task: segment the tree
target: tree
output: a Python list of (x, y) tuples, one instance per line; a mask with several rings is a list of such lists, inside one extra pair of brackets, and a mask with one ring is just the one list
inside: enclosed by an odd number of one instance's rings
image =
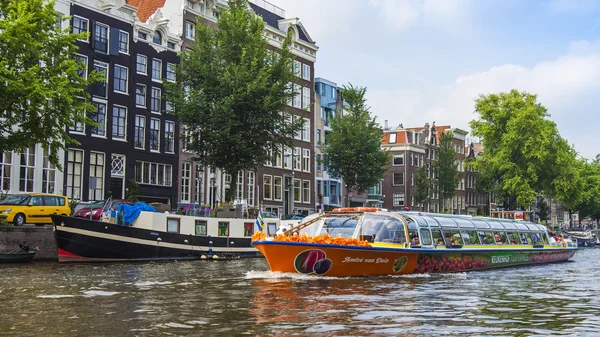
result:
[[(382, 136), (381, 131), (371, 114), (365, 100), (366, 88), (362, 87), (355, 87), (351, 85), (343, 87), (342, 98), (347, 105), (344, 109), (345, 114), (333, 117), (331, 121), (331, 132), (327, 134), (327, 143), (323, 148), (323, 152), (327, 165), (327, 171), (333, 176), (342, 177), (347, 191), (353, 190), (360, 194), (365, 193), (367, 189), (379, 183), (387, 169), (391, 159), (388, 151), (382, 150), (380, 145)], [(346, 206), (349, 200), (346, 194)]]
[[(282, 146), (292, 147), (294, 134), (302, 128), (302, 121), (282, 114), (294, 93), (290, 84), (294, 79), (290, 49), (291, 39), (289, 35), (284, 41), (281, 49), (277, 51), (269, 50), (262, 19), (250, 11), (247, 0), (230, 0), (228, 9), (221, 12), (216, 29), (198, 20), (194, 44), (191, 49), (181, 52), (181, 62), (176, 71), (177, 84), (167, 85), (167, 99), (171, 101), (175, 110), (188, 135), (186, 147), (196, 154), (194, 160), (206, 165), (218, 168), (235, 176), (242, 170), (258, 169), (282, 152)], [(235, 196), (235, 183), (229, 193)]]
[[(413, 195), (416, 203), (423, 205), (428, 199), (428, 195), (430, 187), (430, 181), (427, 174), (427, 167), (424, 165), (419, 168), (415, 175), (414, 182), (415, 180), (415, 188), (413, 192)], [(422, 211), (422, 206), (421, 209)]]
[(40, 142), (49, 148), (49, 160), (60, 169), (58, 150), (65, 149), (68, 144), (79, 144), (67, 134), (67, 128), (82, 124), (94, 125), (93, 121), (87, 116), (86, 111), (91, 111), (93, 107), (86, 99), (90, 97), (86, 89), (101, 78), (100, 74), (94, 72), (86, 77), (80, 76), (81, 71), (86, 68), (75, 60), (76, 44), (77, 39), (85, 39), (87, 34), (72, 34), (67, 30), (61, 30), (56, 23), (60, 15), (54, 8), (54, 1), (36, 0), (0, 0), (0, 79), (0, 153), (7, 151), (22, 151)]
[(560, 170), (556, 170), (558, 158), (562, 161), (561, 165), (568, 165), (566, 151), (554, 122), (550, 120), (546, 108), (537, 101), (537, 96), (529, 93), (513, 90), (507, 93), (483, 95), (476, 99), (475, 108), (479, 118), (470, 122), (473, 135), (481, 137), (485, 152), (474, 162), (475, 169), (493, 185), (499, 196), (516, 196), (516, 202), (519, 206), (528, 207), (538, 194), (553, 195), (559, 186), (553, 185), (553, 180), (562, 174)]
[(434, 168), (438, 181), (439, 196), (445, 206), (447, 205), (447, 201), (455, 194), (460, 178), (459, 176), (458, 165), (455, 159), (457, 152), (452, 144), (453, 136), (452, 131), (445, 131), (440, 134), (439, 143), (436, 153), (436, 161), (434, 164)]
[(539, 202), (537, 203), (536, 212), (540, 219), (540, 221), (545, 221), (548, 219), (549, 211), (549, 206), (547, 203), (544, 198), (541, 198)]

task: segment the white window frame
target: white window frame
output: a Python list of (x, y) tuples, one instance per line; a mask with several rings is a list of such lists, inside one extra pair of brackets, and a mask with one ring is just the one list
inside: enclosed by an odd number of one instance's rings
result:
[(283, 168), (286, 169), (292, 169), (292, 161), (293, 151), (291, 147), (285, 147), (284, 151), (283, 160)]
[[(151, 97), (150, 95), (151, 100), (150, 109), (151, 113), (157, 114), (161, 114), (162, 102), (162, 92), (160, 88), (156, 87), (151, 87)], [(157, 99), (158, 101), (158, 110), (153, 110), (155, 109), (154, 100)], [(154, 93), (156, 89), (158, 92), (158, 97), (156, 98), (154, 97)]]
[[(66, 196), (70, 198), (70, 199), (81, 200), (82, 196), (81, 192), (83, 187), (83, 170), (85, 159), (85, 151), (80, 149), (69, 149), (66, 151), (67, 157), (67, 163), (66, 167), (67, 171), (67, 180), (65, 184), (66, 186)], [(77, 160), (79, 156), (80, 161)]]
[(397, 140), (397, 134), (395, 132), (391, 132), (389, 135), (389, 144), (395, 144)]
[[(104, 133), (100, 134), (94, 132), (94, 128), (92, 128), (91, 132), (91, 136), (94, 137), (106, 138), (107, 132), (107, 125), (108, 109), (108, 105), (105, 101), (101, 101), (93, 99), (92, 104), (96, 104), (103, 105), (104, 107), (104, 119), (103, 132)], [(96, 114), (97, 112), (97, 107), (95, 112)]]
[(301, 148), (299, 147), (294, 147), (293, 157), (293, 161), (292, 166), (293, 170), (298, 171), (302, 171), (302, 155)]
[(192, 166), (190, 162), (182, 162), (181, 181), (181, 195), (180, 193), (181, 202), (188, 203), (191, 201), (191, 168)]
[[(145, 108), (147, 107), (147, 87), (145, 84), (137, 83), (136, 84), (135, 101), (136, 107)], [(138, 92), (138, 88), (143, 88), (143, 105), (138, 104), (138, 99), (139, 95)]]
[(302, 199), (304, 203), (310, 203), (311, 190), (310, 181), (311, 180), (303, 180), (302, 185)]
[(303, 87), (302, 90), (302, 108), (305, 109), (309, 108), (311, 103), (310, 94), (310, 88), (307, 87)]
[[(92, 191), (91, 186), (88, 186), (88, 200), (92, 201), (103, 200), (104, 198), (104, 184), (106, 176), (105, 168), (106, 164), (106, 154), (102, 152), (91, 151), (89, 154), (89, 161), (88, 165), (89, 169), (89, 180), (95, 177), (96, 183), (96, 189)], [(92, 156), (95, 156), (96, 160), (96, 164), (92, 164)], [(97, 163), (99, 155), (102, 159), (101, 165)], [(95, 170), (92, 169), (95, 168)]]
[(306, 172), (310, 172), (310, 152), (312, 152), (308, 149), (303, 149), (302, 152), (302, 171)]
[[(146, 55), (137, 53), (139, 54), (136, 55), (136, 72), (139, 74), (147, 75), (148, 74), (147, 70), (148, 66), (148, 58)], [(143, 64), (143, 67), (144, 69), (142, 73), (139, 69), (139, 66), (142, 65), (139, 61), (140, 61), (140, 58), (146, 61)]]
[(263, 175), (263, 199), (268, 200), (272, 200), (273, 198), (273, 176), (271, 175)]
[[(126, 141), (127, 137), (127, 126), (128, 114), (128, 110), (126, 106), (117, 105), (113, 105), (113, 110), (111, 115), (112, 123), (112, 132), (111, 130), (112, 135), (112, 139)], [(115, 123), (114, 125), (115, 117), (114, 115), (115, 109), (122, 109), (125, 111), (125, 115), (123, 121), (124, 125), (123, 126), (124, 132), (123, 137), (115, 136), (114, 131), (115, 133)]]
[[(160, 151), (160, 125), (161, 127), (160, 119), (156, 118), (152, 118), (151, 117), (149, 129), (148, 127), (150, 138), (150, 143), (149, 148), (150, 152), (154, 152), (159, 153)], [(156, 141), (156, 149), (153, 148), (152, 143), (152, 131), (156, 131), (157, 136)], [(154, 128), (152, 127), (157, 127), (158, 128)]]
[(301, 94), (301, 89), (300, 85), (296, 84), (294, 84), (294, 92), (293, 103), (293, 107), (297, 108), (301, 108), (302, 106), (301, 102), (301, 98), (302, 92)]
[[(88, 65), (89, 59), (87, 55), (80, 54), (76, 53), (76, 61), (77, 59), (77, 58), (81, 58), (83, 63), (85, 64), (85, 68), (83, 70), (83, 78), (87, 79), (88, 75)], [(86, 61), (83, 61), (84, 60)]]
[[(162, 60), (154, 58), (153, 57), (152, 62), (151, 77), (152, 81), (162, 83), (162, 64), (163, 66)], [(158, 78), (155, 77), (155, 69), (158, 68)], [(155, 66), (155, 62), (160, 66), (156, 67)]]
[(301, 78), (301, 62), (294, 60), (293, 63), (293, 71), (295, 76), (299, 78)]
[(310, 65), (306, 64), (302, 64), (302, 78), (306, 80), (310, 81), (311, 77), (311, 74)]
[[(116, 64), (114, 64), (113, 79), (113, 87), (115, 92), (118, 93), (124, 94), (128, 94), (128, 87), (129, 71), (128, 67), (122, 65)], [(125, 76), (124, 80), (121, 78), (117, 79), (116, 77), (117, 73), (117, 68), (120, 68), (121, 71), (118, 72), (120, 74), (122, 74), (122, 68), (123, 69), (125, 70)], [(123, 80), (124, 81), (125, 91), (119, 90), (118, 91), (117, 86), (116, 84), (118, 80), (120, 84)]]
[[(110, 52), (110, 26), (106, 24), (96, 21), (95, 24), (95, 26), (99, 26), (106, 28), (106, 51), (102, 51), (95, 48), (93, 49), (96, 51), (108, 55)], [(95, 39), (97, 34), (96, 33), (95, 27), (94, 28), (94, 39)]]
[[(134, 141), (134, 148), (139, 149), (145, 149), (145, 143), (146, 121), (146, 117), (142, 115), (135, 115), (134, 136), (133, 143)], [(140, 129), (141, 127), (141, 147), (137, 146), (136, 147), (136, 142), (138, 133), (138, 129)], [(143, 125), (140, 127), (138, 123), (138, 121), (142, 121)]]
[[(403, 153), (401, 154), (394, 154), (392, 160), (393, 167), (394, 166), (403, 166), (404, 164), (404, 155)], [(398, 159), (396, 158), (401, 158), (402, 160), (402, 164), (397, 164), (395, 163), (395, 159)]]
[[(129, 55), (129, 33), (121, 30), (119, 32), (119, 53), (127, 55)], [(122, 44), (121, 37), (122, 35), (120, 34), (124, 34), (127, 37), (125, 47), (126, 45), (126, 49), (124, 52), (121, 48), (121, 42)]]
[(282, 200), (283, 190), (282, 192), (283, 186), (283, 178), (280, 176), (274, 176), (273, 179), (273, 200), (276, 201), (280, 201)]
[[(302, 203), (302, 180), (300, 179), (293, 179), (293, 197), (292, 195), (294, 202)], [(296, 192), (297, 190), (297, 194)]]
[(310, 130), (311, 124), (310, 126), (311, 121), (308, 119), (304, 118), (303, 120), (302, 135), (302, 140), (308, 142), (310, 142)]
[(191, 40), (195, 40), (195, 23), (188, 21), (186, 21), (185, 24), (185, 36), (186, 38)]
[[(167, 68), (166, 77), (167, 81), (172, 82), (176, 82), (176, 64), (167, 62)], [(169, 75), (171, 74), (172, 76)]]
[[(404, 186), (405, 182), (404, 172), (393, 172), (392, 175), (392, 185), (395, 186)], [(402, 175), (402, 179), (401, 183), (396, 183), (395, 178), (394, 178), (396, 174), (400, 174)]]
[[(73, 20), (76, 18), (80, 20), (88, 22), (87, 23), (87, 30), (84, 32), (87, 32), (89, 34), (88, 36), (86, 39), (77, 39), (80, 41), (87, 43), (89, 43), (90, 34), (90, 23), (89, 19), (77, 15), (73, 15), (72, 21)], [(71, 25), (71, 32), (74, 34), (78, 34), (82, 32), (75, 33), (73, 30), (74, 26)]]
[(251, 206), (255, 205), (254, 200), (255, 202), (255, 185), (254, 187), (255, 182), (255, 178), (256, 176), (254, 171), (248, 171), (247, 174), (247, 205)]
[[(165, 153), (174, 153), (175, 149), (175, 122), (173, 121), (165, 121), (164, 133), (165, 135)], [(169, 140), (172, 147), (171, 149), (167, 149), (167, 145), (169, 144)]]

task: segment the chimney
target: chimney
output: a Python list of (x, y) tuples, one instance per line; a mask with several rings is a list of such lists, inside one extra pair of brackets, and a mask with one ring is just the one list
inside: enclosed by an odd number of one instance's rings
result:
[(388, 120), (385, 120), (384, 125), (384, 130), (388, 130)]

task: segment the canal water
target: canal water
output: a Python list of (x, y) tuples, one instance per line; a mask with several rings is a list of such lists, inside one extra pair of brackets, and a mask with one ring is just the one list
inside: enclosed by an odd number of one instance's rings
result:
[(265, 259), (249, 259), (233, 261), (204, 261), (70, 265), (51, 263), (35, 263), (24, 265), (0, 265), (0, 336), (154, 336), (161, 335), (184, 336), (306, 336), (423, 336), (451, 335), (470, 336), (589, 336), (600, 335), (600, 248), (580, 249), (571, 262), (488, 271), (438, 275), (426, 275), (380, 278), (356, 278), (340, 279), (279, 275), (269, 272)]

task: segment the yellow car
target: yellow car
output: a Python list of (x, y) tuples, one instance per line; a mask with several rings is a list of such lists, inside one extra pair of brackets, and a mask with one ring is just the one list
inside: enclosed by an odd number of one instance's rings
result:
[(31, 193), (27, 194), (8, 194), (4, 199), (0, 201), (0, 221), (11, 222), (16, 226), (20, 226), (26, 223), (41, 224), (52, 223), (50, 216), (51, 214), (70, 215), (71, 213), (67, 197), (59, 195), (36, 193)]

